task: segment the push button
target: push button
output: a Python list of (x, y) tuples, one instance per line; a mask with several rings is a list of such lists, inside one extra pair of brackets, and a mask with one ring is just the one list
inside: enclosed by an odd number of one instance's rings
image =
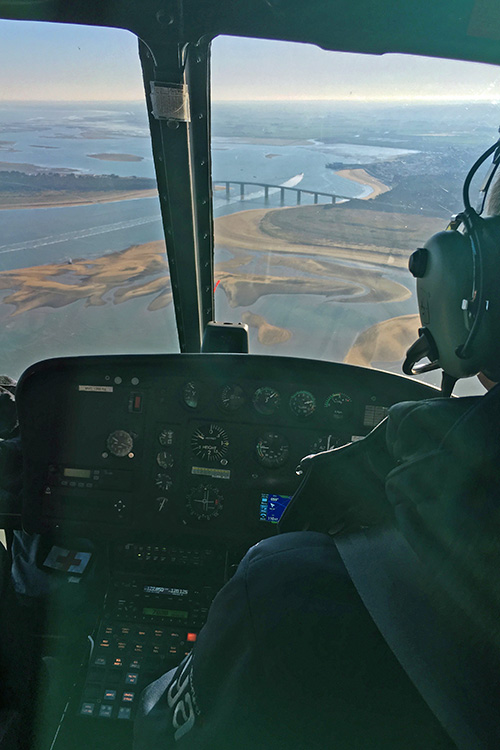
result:
[(103, 718), (111, 718), (113, 707), (112, 705), (101, 705), (99, 712), (99, 716)]
[(84, 702), (81, 707), (80, 714), (82, 715), (89, 716), (93, 716), (95, 707), (95, 704), (91, 702)]

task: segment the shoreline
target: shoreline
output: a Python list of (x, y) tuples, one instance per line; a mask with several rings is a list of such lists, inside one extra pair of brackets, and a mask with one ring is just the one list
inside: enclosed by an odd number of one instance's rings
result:
[(392, 189), (373, 176), (372, 176), (363, 168), (349, 168), (335, 171), (335, 174), (343, 178), (362, 185), (368, 186), (372, 192), (367, 195), (361, 197), (359, 200), (370, 200), (384, 193), (388, 192)]
[(157, 189), (150, 189), (138, 191), (111, 191), (105, 194), (99, 193), (90, 194), (79, 198), (77, 194), (66, 194), (66, 199), (48, 193), (40, 195), (39, 200), (28, 200), (21, 198), (14, 203), (0, 203), (0, 210), (11, 210), (41, 208), (57, 208), (72, 207), (130, 200), (135, 200), (154, 197), (158, 195)]

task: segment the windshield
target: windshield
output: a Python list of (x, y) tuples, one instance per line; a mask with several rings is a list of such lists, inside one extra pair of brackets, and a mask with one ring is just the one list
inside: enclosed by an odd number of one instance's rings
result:
[(178, 351), (178, 345), (171, 294), (136, 37), (126, 31), (51, 24), (0, 21), (0, 73), (0, 331), (1, 373), (17, 378), (26, 366), (38, 360), (59, 355)]
[(462, 183), (472, 162), (495, 140), (500, 119), (500, 76), (495, 66), (394, 55), (374, 56), (329, 52), (301, 44), (218, 37), (212, 51), (213, 138), (212, 151), (214, 185), (216, 320), (248, 323), (252, 351), (333, 360), (400, 373), (406, 349), (416, 338), (419, 325), (414, 281), (407, 270), (409, 254), (434, 233), (445, 228), (452, 214), (462, 210)]

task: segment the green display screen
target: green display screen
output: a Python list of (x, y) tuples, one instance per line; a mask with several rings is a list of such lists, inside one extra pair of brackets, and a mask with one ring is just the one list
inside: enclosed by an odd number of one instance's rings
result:
[(174, 610), (159, 608), (143, 608), (143, 614), (146, 615), (165, 617), (180, 618), (185, 619), (189, 616), (187, 611)]
[(86, 469), (68, 468), (64, 468), (63, 473), (64, 476), (78, 478), (87, 479), (91, 477), (91, 471)]

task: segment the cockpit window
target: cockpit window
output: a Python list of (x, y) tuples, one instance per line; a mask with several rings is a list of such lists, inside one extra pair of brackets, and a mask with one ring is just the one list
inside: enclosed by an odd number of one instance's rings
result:
[(177, 351), (178, 346), (142, 80), (136, 37), (122, 30), (52, 24), (0, 21), (0, 338), (1, 372), (16, 377), (35, 360), (61, 355)]
[(400, 372), (405, 350), (417, 337), (418, 322), (414, 281), (407, 270), (409, 254), (435, 232), (445, 228), (451, 216), (462, 209), (462, 183), (471, 164), (496, 137), (499, 123), (500, 75), (496, 66), (396, 55), (374, 56), (329, 52), (301, 44), (223, 37), (214, 40), (212, 52), (212, 146), (215, 228), (216, 319), (248, 323), (252, 351), (332, 360)]

